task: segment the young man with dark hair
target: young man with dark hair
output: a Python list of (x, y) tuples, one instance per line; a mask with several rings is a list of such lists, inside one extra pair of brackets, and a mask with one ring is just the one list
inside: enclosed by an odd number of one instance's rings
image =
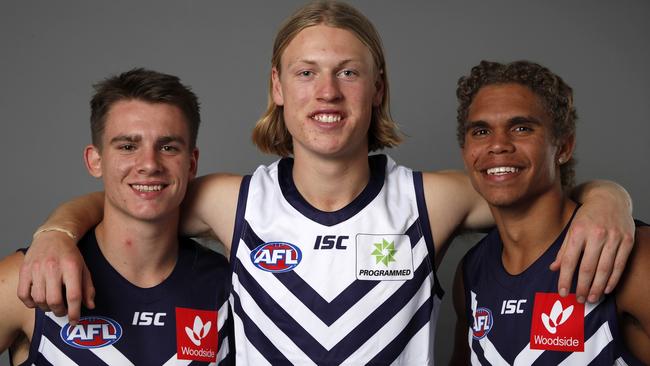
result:
[(18, 252), (0, 261), (0, 351), (10, 348), (12, 364), (39, 365), (113, 365), (214, 364), (228, 359), (228, 303), (227, 280), (229, 272), (226, 258), (188, 239), (179, 239), (177, 235), (180, 206), (189, 183), (196, 175), (198, 152), (195, 146), (199, 122), (199, 107), (197, 98), (177, 77), (143, 69), (135, 69), (99, 82), (91, 102), (91, 126), (93, 143), (84, 149), (84, 158), (89, 174), (102, 179), (105, 191), (103, 220), (80, 239), (79, 248), (88, 267), (85, 278), (92, 276), (96, 291), (93, 307), (81, 309), (81, 318), (75, 325), (69, 324), (66, 316), (26, 308), (15, 295), (23, 252)]
[(640, 222), (636, 230), (636, 244), (624, 276), (615, 292), (590, 304), (578, 303), (575, 293), (575, 281), (569, 295), (563, 298), (554, 293), (558, 275), (549, 268), (579, 207), (566, 193), (572, 182), (576, 115), (571, 88), (558, 76), (536, 63), (522, 61), (505, 64), (483, 61), (459, 81), (457, 93), (460, 104), (458, 111), (458, 137), (467, 171), (474, 187), (487, 201), (498, 226), (467, 253), (458, 268), (454, 286), (454, 302), (458, 318), (453, 363), (458, 364), (577, 365), (650, 364), (650, 228)]
[[(483, 227), (492, 221), (486, 204), (471, 187), (466, 176), (458, 173), (419, 173), (398, 165), (386, 155), (367, 155), (376, 150), (396, 146), (402, 139), (390, 115), (387, 68), (379, 35), (369, 19), (348, 4), (323, 0), (304, 5), (282, 25), (276, 37), (271, 62), (268, 110), (255, 127), (253, 139), (260, 149), (283, 157), (271, 166), (258, 168), (252, 176), (211, 175), (197, 179), (190, 189), (181, 229), (192, 234), (212, 232), (231, 252), (234, 329), (237, 364), (432, 364), (436, 320), (442, 292), (434, 274), (447, 244), (458, 229)], [(67, 301), (73, 314), (81, 292), (80, 281), (67, 281), (65, 273), (80, 273), (83, 266), (74, 252), (74, 242), (59, 232), (40, 234), (33, 246), (35, 261), (27, 263), (19, 293), (26, 302), (66, 312), (62, 299), (51, 303), (47, 298), (51, 291), (59, 292), (61, 282), (74, 291), (77, 301)], [(62, 227), (75, 233), (96, 221), (100, 210), (77, 201), (58, 210), (43, 227)], [(604, 201), (614, 206), (614, 222), (625, 222), (629, 210), (626, 199), (598, 199), (618, 190), (592, 189), (584, 197), (593, 217), (602, 218)], [(579, 227), (619, 230), (621, 225), (601, 225), (581, 217)], [(591, 240), (588, 251), (596, 264), (604, 242)], [(572, 255), (578, 256), (584, 237), (576, 232)], [(596, 276), (595, 292), (604, 290), (608, 276)], [(58, 264), (44, 270), (37, 268), (41, 260)], [(619, 241), (613, 240), (605, 249), (617, 251)], [(586, 276), (584, 291), (588, 291), (593, 273)]]

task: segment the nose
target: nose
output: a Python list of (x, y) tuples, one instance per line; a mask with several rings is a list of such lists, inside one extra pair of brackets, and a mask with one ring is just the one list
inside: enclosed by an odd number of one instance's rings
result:
[(137, 166), (137, 170), (139, 174), (150, 175), (158, 173), (162, 171), (162, 167), (160, 159), (160, 151), (154, 147), (149, 149), (144, 149), (140, 150), (140, 154), (138, 155)]
[(494, 131), (491, 136), (489, 143), (489, 152), (495, 154), (510, 153), (514, 151), (515, 149), (510, 137), (507, 133), (500, 131)]
[(319, 101), (332, 102), (340, 99), (342, 95), (341, 92), (338, 78), (334, 75), (323, 74), (318, 78), (317, 85), (317, 97)]

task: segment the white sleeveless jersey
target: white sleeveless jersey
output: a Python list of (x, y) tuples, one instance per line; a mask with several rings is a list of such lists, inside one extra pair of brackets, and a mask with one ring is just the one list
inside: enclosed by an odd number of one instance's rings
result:
[(231, 258), (233, 269), (231, 300), (234, 314), (236, 361), (237, 365), (428, 365), (433, 364), (435, 325), (442, 293), (435, 275), (433, 243), (423, 194), (421, 174), (397, 165), (385, 155), (370, 156), (371, 178), (363, 192), (347, 206), (335, 212), (322, 212), (311, 206), (298, 192), (292, 179), (293, 160), (285, 158), (267, 167), (259, 167), (252, 176), (245, 177), (240, 192)]

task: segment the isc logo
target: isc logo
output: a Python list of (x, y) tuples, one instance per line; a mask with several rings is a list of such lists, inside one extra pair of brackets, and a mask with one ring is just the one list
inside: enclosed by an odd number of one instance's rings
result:
[(73, 327), (68, 324), (61, 328), (60, 335), (61, 339), (67, 344), (76, 348), (86, 349), (97, 348), (107, 346), (116, 342), (121, 338), (122, 332), (122, 328), (119, 323), (112, 319), (96, 316), (90, 317), (82, 317), (77, 325)]
[(528, 301), (525, 299), (521, 299), (517, 300), (504, 300), (502, 304), (501, 313), (502, 314), (523, 314), (524, 310), (522, 309), (522, 305), (526, 303)]
[(278, 273), (292, 270), (300, 263), (302, 256), (300, 249), (296, 246), (292, 244), (284, 242), (270, 242), (260, 245), (251, 252), (251, 260), (255, 266), (265, 271)]
[(339, 249), (346, 249), (347, 247), (343, 242), (344, 240), (348, 240), (350, 236), (344, 236), (326, 235), (322, 236), (320, 235), (316, 237), (316, 240), (314, 245), (314, 249), (334, 249), (332, 248)]
[(151, 325), (158, 326), (164, 326), (163, 318), (168, 314), (164, 313), (143, 312), (135, 312), (133, 318), (132, 325), (147, 326)]

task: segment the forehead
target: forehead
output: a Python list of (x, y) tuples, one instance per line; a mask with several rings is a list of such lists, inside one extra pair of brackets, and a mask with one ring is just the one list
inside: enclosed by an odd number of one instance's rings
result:
[(160, 136), (179, 136), (188, 141), (190, 133), (188, 123), (184, 115), (180, 109), (174, 105), (163, 103), (152, 103), (136, 99), (118, 101), (111, 106), (107, 114), (105, 124), (102, 140), (109, 141), (114, 137), (118, 135), (133, 135), (148, 136), (156, 138)]
[(470, 105), (468, 113), (468, 121), (482, 120), (487, 121), (501, 117), (507, 119), (516, 116), (533, 116), (545, 121), (548, 117), (541, 98), (526, 86), (515, 83), (507, 83), (505, 84), (497, 84), (485, 86), (480, 89), (475, 96)]
[(304, 60), (319, 59), (329, 56), (334, 56), (355, 61), (367, 61), (372, 62), (372, 55), (370, 50), (359, 38), (355, 33), (346, 29), (320, 24), (314, 26), (310, 26), (303, 29), (292, 39), (282, 53), (281, 58), (282, 62), (290, 64), (296, 62)]

